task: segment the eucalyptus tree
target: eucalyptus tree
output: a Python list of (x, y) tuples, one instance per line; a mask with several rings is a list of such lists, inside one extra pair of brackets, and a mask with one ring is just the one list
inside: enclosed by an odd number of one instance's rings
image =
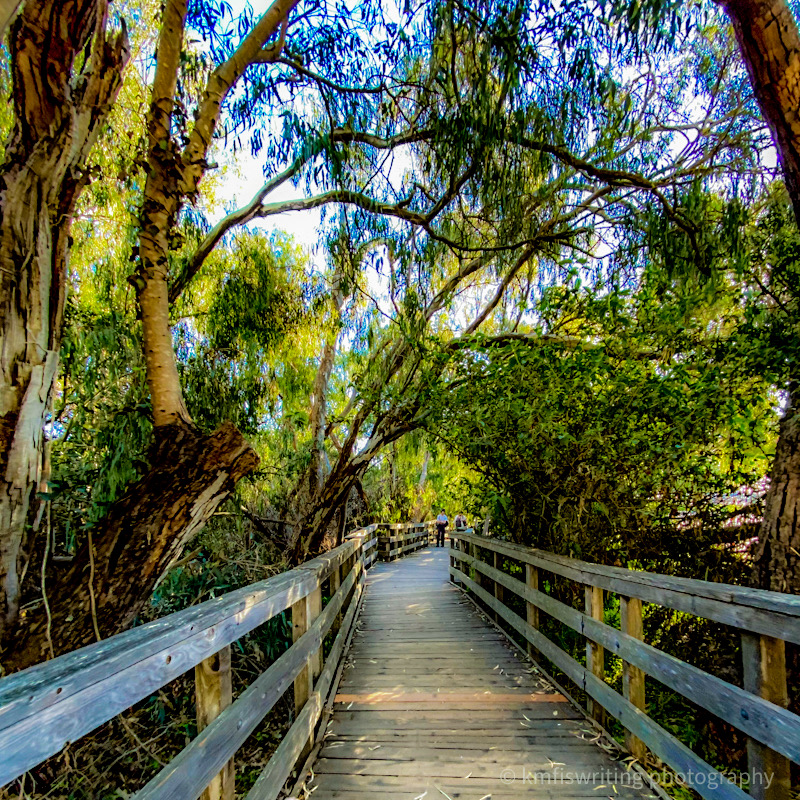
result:
[[(504, 26), (514, 24), (514, 14), (506, 8), (503, 22), (491, 17), (482, 28), (463, 6), (441, 10), (431, 23), (438, 61), (420, 62), (426, 97), (403, 116), (415, 125), (376, 136), (346, 126), (332, 131), (351, 146), (360, 145), (373, 176), (387, 153), (412, 144), (412, 165), (402, 194), (388, 184), (384, 195), (361, 191), (354, 185), (289, 203), (270, 203), (262, 192), (243, 213), (255, 216), (335, 202), (349, 204), (372, 231), (379, 225), (396, 239), (391, 278), (393, 308), (388, 325), (377, 331), (345, 419), (336, 419), (333, 426), (342, 445), (321, 494), (301, 525), (293, 558), (317, 550), (334, 512), (377, 453), (430, 418), (432, 396), (448, 388), (439, 381), (454, 343), (472, 337), (503, 308), (520, 275), (550, 276), (557, 281), (566, 256), (592, 258), (614, 244), (624, 221), (656, 205), (688, 238), (695, 250), (703, 247), (702, 232), (680, 198), (683, 188), (702, 180), (722, 181), (731, 195), (736, 176), (746, 173), (757, 187), (765, 134), (748, 103), (749, 97), (727, 84), (735, 65), (728, 59), (715, 59), (701, 91), (702, 106), (688, 114), (681, 95), (697, 88), (692, 80), (665, 84), (663, 76), (689, 73), (686, 60), (641, 61), (641, 73), (630, 79), (631, 64), (617, 62), (607, 72), (577, 79), (570, 69), (576, 51), (555, 49), (558, 31), (551, 20), (537, 29), (527, 16), (521, 32), (503, 37)], [(478, 281), (490, 284), (491, 292), (466, 320), (455, 321), (453, 310)], [(390, 228), (379, 220), (388, 215), (399, 221)], [(503, 50), (502, 41), (513, 42), (513, 52)], [(484, 75), (478, 67), (492, 63)], [(686, 135), (686, 146), (674, 146)]]
[[(372, 86), (355, 108), (347, 100), (350, 89), (307, 67), (304, 75), (325, 96), (325, 133), (309, 139), (304, 128), (293, 118), (295, 143), (285, 169), (272, 174), (252, 200), (217, 223), (185, 266), (184, 278), (190, 281), (208, 251), (233, 227), (260, 217), (332, 204), (348, 205), (368, 238), (380, 232), (396, 254), (391, 269), (393, 313), (389, 326), (375, 332), (370, 356), (345, 415), (331, 426), (338, 440), (336, 460), (321, 490), (300, 523), (292, 556), (297, 559), (319, 547), (335, 514), (376, 453), (424, 421), (426, 397), (435, 383), (430, 373), (430, 339), (454, 297), (478, 279), (493, 281), (492, 296), (465, 325), (465, 335), (474, 334), (502, 302), (518, 274), (561, 261), (563, 247), (590, 253), (637, 204), (655, 203), (697, 241), (697, 231), (683, 209), (670, 199), (674, 189), (695, 180), (739, 172), (752, 173), (763, 138), (743, 96), (724, 87), (730, 62), (714, 62), (705, 105), (697, 118), (688, 120), (680, 100), (682, 88), (660, 83), (674, 64), (641, 62), (642, 74), (625, 82), (625, 63), (576, 83), (576, 49), (557, 52), (558, 21), (537, 18), (520, 5), (499, 6), (482, 21), (471, 8), (450, 4), (430, 11), (423, 40), (432, 43), (411, 59), (405, 84)], [(272, 201), (274, 190), (313, 171), (316, 181), (332, 187), (298, 200)], [(392, 159), (409, 164), (399, 186), (389, 167)], [(688, 130), (696, 134), (684, 148), (673, 146)]]
[[(719, 5), (731, 23), (742, 62), (746, 68), (754, 97), (769, 129), (796, 222), (800, 227), (800, 123), (796, 114), (800, 103), (800, 34), (798, 30), (797, 5), (789, 0), (720, 0)], [(800, 527), (797, 522), (800, 508), (800, 422), (797, 411), (800, 406), (797, 374), (792, 374), (784, 384), (788, 397), (771, 474), (753, 579), (760, 587), (800, 593)], [(632, 43), (641, 47), (660, 46), (681, 42), (680, 29), (698, 22), (697, 9), (713, 18), (717, 6), (709, 3), (695, 5), (661, 0), (649, 0), (643, 4), (607, 3), (613, 15), (632, 36)], [(796, 318), (791, 336), (798, 337)]]
[[(739, 282), (729, 280), (710, 291), (708, 284), (680, 285), (651, 267), (641, 286), (608, 292), (603, 284), (582, 285), (576, 276), (563, 286), (547, 288), (537, 302), (536, 326), (524, 324), (514, 332), (487, 333), (460, 344), (448, 365), (450, 374), (427, 427), (433, 437), (439, 438), (479, 471), (485, 488), (497, 493), (496, 522), (519, 542), (604, 563), (643, 563), (697, 578), (709, 570), (721, 579), (736, 582), (748, 579), (732, 543), (752, 535), (758, 504), (743, 512), (743, 487), (757, 485), (769, 461), (769, 443), (776, 436), (770, 376), (748, 359), (767, 355), (763, 334), (760, 348), (753, 343), (750, 327), (742, 325)], [(753, 349), (744, 357), (745, 341)]]
[(124, 24), (114, 19), (105, 0), (61, 3), (43, 0), (26, 3), (12, 24), (8, 38), (12, 84), (13, 123), (4, 151), (0, 190), (0, 502), (0, 632), (17, 621), (19, 594), (19, 557), (32, 495), (40, 475), (43, 431), (59, 356), (67, 282), (71, 231), (76, 205), (90, 176), (86, 160), (120, 88), (123, 70), (128, 59), (128, 39)]
[[(169, 0), (162, 9), (156, 51), (146, 73), (153, 79), (146, 127), (148, 140), (139, 217), (137, 268), (131, 280), (138, 297), (144, 342), (143, 353), (154, 423), (154, 444), (149, 454), (150, 468), (90, 531), (71, 568), (60, 573), (45, 619), (29, 619), (4, 642), (11, 654), (7, 660), (11, 668), (36, 661), (47, 649), (47, 634), (56, 630), (57, 649), (69, 649), (129, 625), (164, 569), (243, 475), (255, 468), (256, 454), (233, 425), (223, 424), (209, 436), (195, 427), (183, 399), (171, 328), (170, 303), (176, 301), (187, 284), (180, 263), (180, 238), (216, 149), (226, 141), (241, 142), (250, 134), (252, 148), (259, 150), (260, 120), (281, 102), (275, 85), (292, 87), (304, 72), (303, 59), (321, 58), (333, 74), (348, 62), (350, 74), (359, 74), (354, 62), (363, 63), (362, 33), (382, 25), (378, 5), (364, 5), (354, 14), (344, 7), (310, 2), (291, 21), (288, 17), (298, 2), (278, 0), (256, 18), (246, 9), (232, 19), (228, 4), (191, 6), (183, 0)], [(35, 422), (22, 415), (32, 433), (27, 451), (31, 464), (38, 464), (46, 398), (55, 368), (52, 362), (42, 391), (35, 389), (27, 393), (41, 413)], [(376, 44), (374, 64), (389, 62), (393, 49), (384, 37), (399, 38), (396, 25)], [(69, 45), (80, 49), (85, 43), (82, 29), (61, 24), (58, 32), (70, 37)], [(57, 318), (53, 342), (39, 343), (38, 353), (55, 353), (61, 323)], [(16, 472), (27, 480), (27, 498), (37, 476), (23, 464)], [(8, 574), (14, 590), (17, 571), (15, 552), (8, 551)], [(23, 529), (26, 505), (14, 519), (17, 542)], [(73, 66), (69, 58), (52, 67), (56, 76)], [(97, 42), (104, 46), (105, 21), (102, 13)], [(32, 337), (5, 337), (7, 342), (29, 341)], [(114, 55), (110, 44), (96, 57)], [(30, 75), (20, 68), (19, 80), (32, 79)], [(267, 76), (272, 67), (280, 71), (276, 78)], [(267, 151), (268, 158), (279, 159), (277, 151)], [(115, 73), (107, 69), (109, 82)]]
[[(380, 4), (366, 3), (356, 7), (277, 0), (261, 16), (228, 17), (225, 4), (189, 8), (183, 0), (167, 0), (162, 11), (147, 122), (146, 176), (139, 213), (140, 230), (134, 284), (141, 312), (145, 365), (155, 428), (150, 467), (92, 531), (49, 609), (63, 650), (129, 625), (161, 573), (237, 481), (258, 463), (253, 450), (231, 424), (209, 435), (197, 429), (184, 401), (169, 310), (200, 272), (211, 251), (238, 226), (283, 212), (333, 205), (349, 208), (358, 234), (353, 247), (380, 236), (393, 251), (389, 322), (372, 330), (371, 350), (354, 382), (357, 391), (345, 412), (325, 426), (342, 444), (330, 472), (303, 514), (293, 556), (317, 551), (326, 528), (376, 453), (425, 422), (455, 335), (472, 336), (493, 317), (520, 274), (558, 268), (566, 251), (596, 253), (631, 209), (654, 203), (691, 235), (695, 231), (673, 191), (695, 180), (715, 181), (731, 171), (753, 172), (759, 133), (743, 99), (726, 86), (729, 64), (714, 64), (719, 80), (699, 89), (702, 118), (687, 120), (683, 100), (689, 88), (666, 81), (675, 66), (667, 60), (619, 60), (610, 44), (519, 1), (430, 3), (381, 13)], [(225, 140), (248, 144), (265, 158), (265, 184), (249, 203), (222, 218), (195, 242), (182, 240), (191, 209), (218, 148)], [(460, 293), (474, 291), (478, 283), (491, 286), (489, 295), (459, 331), (449, 312)], [(45, 625), (41, 619), (22, 636), (18, 664), (31, 663), (43, 652)], [(584, 45), (589, 37), (600, 67), (584, 71)], [(295, 200), (275, 200), (276, 192), (293, 184), (302, 196)], [(698, 133), (686, 146), (675, 146), (688, 128)], [(188, 41), (194, 34), (205, 40), (200, 47)]]
[[(752, 91), (764, 120), (769, 128), (796, 222), (800, 227), (800, 127), (796, 111), (800, 103), (800, 34), (798, 30), (797, 5), (789, 0), (720, 0), (719, 5), (731, 23), (742, 61), (747, 70)], [(797, 375), (793, 374), (784, 385), (788, 396), (770, 481), (753, 580), (761, 587), (800, 593), (800, 528), (797, 523), (800, 500), (800, 423), (797, 413), (800, 397), (797, 392)], [(649, 0), (634, 10), (621, 3), (609, 3), (624, 28), (634, 34), (634, 42), (662, 44), (673, 42), (682, 22), (690, 25), (697, 20), (697, 7), (712, 17), (716, 7), (710, 3), (695, 5)], [(796, 321), (792, 336), (797, 337)]]

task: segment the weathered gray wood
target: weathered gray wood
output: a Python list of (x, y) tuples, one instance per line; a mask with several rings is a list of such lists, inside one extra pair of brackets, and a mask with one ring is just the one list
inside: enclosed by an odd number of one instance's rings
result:
[[(788, 706), (788, 697), (786, 673), (785, 645), (783, 641), (764, 636), (757, 636), (745, 633), (742, 637), (742, 654), (744, 689), (784, 709)], [(750, 795), (758, 800), (788, 800), (791, 796), (791, 785), (790, 764), (786, 757), (751, 737), (747, 741), (748, 767), (750, 775)]]
[[(642, 603), (640, 599), (620, 596), (620, 625), (622, 632), (635, 639), (643, 641), (643, 614)], [(642, 670), (623, 659), (623, 696), (642, 711), (646, 711), (645, 674)], [(628, 731), (626, 731), (626, 745), (628, 749), (640, 762), (644, 762), (646, 754), (646, 749), (643, 742)]]
[[(503, 584), (498, 581), (494, 581), (494, 595), (499, 604), (503, 602)], [(496, 571), (500, 572), (501, 557), (499, 552), (495, 551), (493, 554), (493, 564)], [(500, 617), (495, 613), (495, 622), (499, 621)]]
[[(539, 572), (537, 567), (525, 563), (526, 583), (529, 588), (538, 591), (539, 587)], [(535, 629), (539, 629), (539, 610), (535, 603), (531, 603), (530, 601), (526, 601), (526, 616), (528, 624)], [(534, 649), (529, 641), (527, 647), (529, 656), (533, 655)]]
[(287, 734), (284, 737), (270, 760), (246, 796), (246, 800), (276, 800), (296, 764), (302, 757), (308, 741), (312, 738), (341, 656), (348, 633), (354, 621), (364, 582), (359, 582), (343, 623), (317, 685)]
[[(567, 762), (566, 769), (585, 769), (593, 786), (585, 795), (597, 797), (607, 775), (626, 771), (589, 740), (597, 734), (583, 716), (560, 695), (533, 673), (533, 667), (508, 646), (506, 638), (475, 614), (448, 580), (449, 550), (431, 550), (404, 560), (383, 564), (371, 573), (361, 620), (349, 653), (321, 756), (314, 765), (315, 781), (312, 797), (349, 796), (349, 788), (356, 787), (360, 797), (396, 797), (401, 777), (412, 798), (444, 796), (435, 786), (448, 775), (465, 783), (454, 796), (475, 800), (502, 789), (501, 770), (524, 765), (550, 772)], [(492, 788), (478, 792), (476, 788), (486, 786), (477, 777), (492, 775)], [(580, 739), (580, 726), (586, 728), (586, 739)], [(336, 794), (323, 794), (329, 785)], [(627, 796), (641, 798), (642, 793), (632, 792)]]
[(14, 779), (43, 760), (192, 668), (198, 663), (283, 611), (318, 586), (336, 566), (356, 552), (361, 545), (361, 537), (355, 537), (338, 548), (295, 569), (118, 635), (0, 680), (0, 785)]
[[(330, 579), (330, 594), (332, 598), (335, 595), (341, 585), (341, 567), (337, 567), (331, 574)], [(340, 629), (342, 620), (342, 615), (341, 612), (336, 615), (332, 628), (336, 633)], [(365, 569), (367, 565), (365, 562)]]
[[(305, 665), (299, 670), (294, 680), (294, 702), (295, 714), (299, 714), (306, 703), (313, 689), (313, 677), (312, 660), (315, 653), (310, 653)], [(308, 595), (294, 603), (291, 610), (292, 624), (292, 633), (293, 643), (297, 643), (306, 633), (313, 622)]]
[(511, 610), (498, 604), (494, 597), (461, 573), (470, 590), (506, 620), (516, 630), (531, 641), (540, 653), (602, 705), (606, 710), (646, 744), (659, 758), (687, 777), (687, 781), (705, 800), (747, 800), (748, 795), (611, 688)]
[(427, 531), (423, 525), (415, 523), (393, 523), (391, 524), (381, 524), (383, 529), (378, 533), (378, 538), (380, 554), (384, 561), (416, 551), (427, 544)]
[(604, 647), (615, 654), (752, 737), (800, 764), (800, 718), (788, 710), (704, 672), (633, 637), (604, 624), (503, 573), (498, 572), (488, 565), (465, 554), (464, 561), (495, 580), (504, 581), (506, 588), (538, 606), (541, 610)]
[(303, 637), (298, 641), (260, 676), (227, 708), (164, 768), (135, 796), (135, 800), (196, 800), (213, 777), (250, 734), (291, 685), (299, 672), (307, 666), (309, 658), (318, 650), (358, 575), (358, 571), (353, 569), (339, 590)]
[(577, 798), (600, 797), (605, 800), (610, 796), (619, 800), (628, 800), (634, 797), (655, 797), (652, 793), (619, 785), (615, 786), (618, 794), (600, 795), (597, 785), (563, 785), (543, 784), (533, 785), (529, 775), (523, 782), (521, 765), (518, 770), (519, 779), (505, 783), (501, 779), (469, 777), (420, 779), (407, 776), (387, 776), (379, 780), (379, 794), (376, 794), (376, 778), (372, 776), (331, 774), (319, 775), (313, 800), (371, 800), (387, 798), (391, 800), (417, 800), (424, 794), (424, 800), (445, 800), (448, 796), (456, 800), (480, 800), (491, 794), (491, 800), (520, 800), (525, 797), (546, 800), (573, 800)]
[[(587, 637), (586, 642), (586, 665), (588, 670), (602, 682), (605, 678), (605, 651), (602, 645)], [(585, 608), (587, 616), (602, 622), (604, 618), (604, 596), (602, 588), (593, 586), (584, 586)], [(588, 711), (603, 727), (607, 726), (606, 714), (601, 705), (590, 697), (588, 701)]]
[[(316, 685), (310, 688), (306, 701), (299, 712), (295, 721), (268, 764), (248, 794), (246, 800), (273, 800), (277, 797), (294, 767), (308, 749), (308, 744), (312, 739), (314, 730), (320, 717), (324, 700), (328, 692), (340, 658), (347, 633), (353, 623), (353, 614), (359, 598), (361, 583), (359, 589), (351, 601), (350, 609)], [(398, 549), (401, 554), (409, 550), (417, 550), (420, 546), (420, 540), (415, 540), (409, 544)], [(393, 525), (384, 527), (395, 530), (409, 526)]]
[[(322, 669), (321, 641), (320, 648), (310, 654), (306, 664), (299, 672), (294, 682), (294, 697), (295, 713), (299, 718), (314, 690), (314, 684)], [(321, 590), (318, 588), (292, 606), (293, 641), (298, 641), (306, 632), (320, 614), (321, 606)], [(309, 738), (305, 743), (301, 756), (307, 754), (313, 746), (313, 739)], [(350, 575), (354, 575), (358, 569), (351, 569)], [(360, 562), (355, 562), (357, 568)]]
[(800, 645), (800, 596), (749, 588), (593, 564), (502, 541), (466, 533), (453, 535), (483, 547), (580, 583), (598, 586), (606, 590), (654, 603), (745, 630), (764, 634)]
[[(322, 609), (322, 591), (320, 586), (307, 596), (309, 614), (308, 618), (312, 622), (318, 617)], [(314, 681), (318, 677), (322, 669), (322, 663), (323, 657), (321, 647), (314, 655), (312, 659), (312, 671)]]
[[(198, 733), (203, 731), (226, 708), (232, 703), (231, 655), (230, 644), (214, 655), (195, 666), (196, 713)], [(218, 774), (214, 776), (202, 794), (201, 800), (234, 800), (235, 783), (234, 761), (231, 757)]]

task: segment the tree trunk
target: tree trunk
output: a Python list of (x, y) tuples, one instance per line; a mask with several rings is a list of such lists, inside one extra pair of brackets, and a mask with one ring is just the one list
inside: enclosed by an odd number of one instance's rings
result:
[[(310, 497), (314, 496), (324, 482), (326, 469), (324, 447), (327, 424), (327, 403), (330, 380), (333, 369), (337, 347), (338, 332), (330, 333), (324, 344), (313, 388), (310, 421), (310, 425), (312, 432), (312, 454), (308, 472)], [(341, 309), (342, 299), (337, 290), (335, 297), (337, 324)]]
[(342, 275), (338, 270), (333, 277), (333, 287), (332, 294), (335, 330), (329, 332), (324, 342), (312, 391), (309, 424), (312, 434), (310, 463), (302, 474), (291, 496), (284, 516), (293, 522), (293, 537), (288, 548), (293, 551), (300, 527), (294, 523), (303, 518), (315, 505), (317, 496), (325, 484), (330, 468), (324, 448), (327, 428), (328, 394), (337, 350), (338, 328), (341, 318), (341, 310), (345, 299), (340, 287)]
[(381, 423), (374, 428), (369, 440), (359, 453), (353, 452), (360, 424), (354, 426), (331, 472), (311, 505), (295, 527), (295, 535), (286, 555), (292, 564), (297, 564), (320, 551), (327, 532), (341, 505), (346, 502), (353, 488), (357, 489), (373, 458), (385, 448), (419, 426), (411, 414), (408, 421), (400, 422), (384, 417)]
[(797, 405), (800, 400), (800, 391), (796, 390), (792, 396), (791, 404), (781, 421), (778, 441), (771, 476), (771, 483), (765, 499), (764, 515), (759, 536), (759, 543), (754, 562), (754, 584), (762, 588), (800, 595), (800, 521), (797, 516), (800, 505), (800, 418)]
[(338, 512), (346, 503), (351, 491), (366, 471), (369, 463), (356, 465), (352, 461), (348, 461), (329, 475), (325, 483), (311, 504), (307, 508), (295, 527), (292, 543), (287, 555), (291, 564), (298, 564), (319, 551), (323, 544), (326, 535)]
[(424, 503), (424, 492), (427, 481), (427, 476), (431, 455), (430, 451), (426, 449), (417, 488), (417, 497), (411, 521), (416, 522), (422, 522), (425, 510)]
[[(800, 34), (791, 9), (785, 0), (720, 0), (732, 23), (740, 50), (747, 69), (755, 96), (772, 135), (797, 223), (800, 227), (800, 64)], [(800, 394), (794, 389), (790, 406), (781, 422), (778, 441), (754, 566), (754, 581), (759, 587), (800, 594), (800, 536), (797, 519), (800, 508), (800, 420), (797, 415), (797, 404)]]
[[(107, 34), (107, 5), (105, 0), (40, 1), (27, 3), (15, 20), (9, 36), (15, 120), (0, 177), (0, 639), (18, 617), (20, 555), (31, 498), (40, 476), (43, 435), (49, 397), (56, 373), (66, 295), (70, 227), (76, 202), (89, 176), (84, 163), (121, 86), (122, 71), (128, 59), (127, 36), (124, 29), (112, 41)], [(76, 77), (74, 73), (76, 57), (91, 44), (90, 52)]]
[(722, 0), (722, 4), (732, 23), (742, 56), (747, 68), (754, 93), (771, 132), (778, 154), (788, 192), (792, 202), (796, 219), (800, 226), (800, 109), (800, 34), (787, 0)]
[[(86, 541), (73, 562), (63, 572), (53, 568), (47, 582), (54, 652), (60, 654), (119, 632), (130, 626), (172, 561), (177, 559), (185, 545), (230, 493), (239, 479), (257, 467), (257, 456), (234, 426), (227, 422), (211, 435), (200, 435), (189, 425), (178, 423), (156, 429), (150, 472), (133, 486), (111, 508), (102, 525), (92, 530), (91, 545)], [(6, 672), (24, 668), (42, 660), (48, 648), (47, 617), (44, 607), (25, 617), (2, 662)]]

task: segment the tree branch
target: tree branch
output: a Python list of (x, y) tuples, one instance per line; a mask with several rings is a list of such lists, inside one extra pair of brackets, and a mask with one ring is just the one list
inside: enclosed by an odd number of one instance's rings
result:
[(256, 215), (264, 200), (272, 191), (292, 178), (314, 154), (308, 153), (300, 156), (285, 170), (267, 181), (246, 205), (232, 212), (220, 220), (208, 233), (201, 242), (192, 258), (176, 278), (170, 288), (170, 303), (175, 302), (198, 272), (206, 259), (226, 233), (232, 228), (250, 221)]
[(406, 208), (402, 203), (396, 204), (381, 202), (362, 193), (350, 190), (341, 189), (329, 191), (313, 197), (284, 201), (262, 205), (254, 215), (256, 217), (266, 217), (291, 211), (309, 210), (326, 204), (337, 203), (348, 205), (354, 205), (372, 213), (389, 216), (393, 216), (416, 225), (423, 226), (429, 222), (427, 217)]
[(310, 79), (337, 92), (347, 94), (379, 94), (386, 90), (384, 83), (377, 87), (344, 86), (336, 83), (325, 77), (307, 68), (298, 60), (283, 56), (275, 58), (263, 60), (272, 63), (278, 63), (289, 67), (301, 75)]
[(518, 273), (521, 268), (526, 264), (533, 254), (532, 248), (528, 248), (523, 252), (514, 265), (508, 272), (499, 285), (493, 298), (466, 329), (465, 335), (469, 335), (475, 332), (497, 306), (502, 299), (511, 281)]
[(285, 25), (289, 14), (300, 0), (275, 0), (230, 57), (213, 71), (209, 77), (201, 100), (198, 106), (195, 123), (181, 157), (182, 165), (180, 187), (182, 195), (192, 197), (196, 192), (198, 184), (206, 169), (206, 157), (225, 97), (249, 66), (257, 61), (266, 43), (279, 27)]
[(274, 63), (280, 60), (281, 54), (285, 45), (287, 31), (288, 29), (288, 15), (282, 22), (278, 41), (262, 49), (254, 59), (252, 63)]

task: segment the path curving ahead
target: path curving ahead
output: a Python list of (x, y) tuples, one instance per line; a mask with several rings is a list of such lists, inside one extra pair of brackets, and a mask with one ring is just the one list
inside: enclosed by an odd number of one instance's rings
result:
[(485, 622), (471, 603), (448, 580), (448, 549), (429, 548), (397, 561), (379, 564), (369, 572), (363, 609), (335, 700), (334, 713), (314, 768), (312, 800), (359, 800), (380, 797), (414, 800), (460, 799), (479, 800), (533, 797), (542, 799), (597, 798), (601, 800), (636, 800), (655, 797), (635, 773), (628, 772), (603, 750), (591, 725), (519, 655), (501, 634)]

